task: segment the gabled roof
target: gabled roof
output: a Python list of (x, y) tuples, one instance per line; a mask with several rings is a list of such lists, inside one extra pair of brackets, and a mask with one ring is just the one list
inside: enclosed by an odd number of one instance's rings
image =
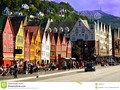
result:
[(66, 21), (62, 22), (51, 22), (49, 28), (53, 29), (55, 26), (59, 31), (59, 27), (60, 29), (62, 26), (63, 30), (67, 27), (68, 27), (70, 31), (69, 32), (72, 30), (76, 22), (77, 21)]
[(50, 37), (50, 41), (52, 44), (52, 40), (54, 36), (54, 33), (51, 32), (49, 33)]
[(21, 23), (21, 20), (24, 24), (25, 23), (26, 17), (27, 16), (12, 16), (10, 17), (12, 21), (20, 21)]
[(3, 32), (6, 22), (7, 18), (6, 16), (0, 16), (0, 33)]
[(30, 42), (32, 40), (33, 32), (28, 32), (30, 36)]
[(44, 33), (42, 30), (40, 31), (41, 41), (42, 41)]
[(45, 30), (48, 20), (44, 20), (41, 25), (41, 29), (44, 30)]
[(25, 34), (25, 39), (27, 37), (28, 31), (29, 30), (24, 30)]
[(60, 34), (60, 38), (61, 44), (63, 41), (64, 34)]
[(18, 20), (15, 21), (11, 19), (11, 23), (14, 31), (15, 36), (15, 38), (18, 32), (20, 27), (21, 21), (16, 21)]
[(32, 32), (34, 34), (32, 35), (35, 40), (39, 27), (40, 26), (25, 26), (25, 30), (28, 30), (28, 32)]
[(57, 44), (58, 37), (58, 33), (54, 33), (55, 43)]

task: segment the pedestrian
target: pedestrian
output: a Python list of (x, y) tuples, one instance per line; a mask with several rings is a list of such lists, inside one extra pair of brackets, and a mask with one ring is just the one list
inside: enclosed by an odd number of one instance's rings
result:
[(67, 67), (68, 65), (68, 70), (72, 69), (71, 68), (71, 62), (69, 60)]
[(16, 77), (17, 79), (18, 71), (18, 62), (16, 62), (14, 66), (14, 75), (13, 73), (15, 79)]
[(30, 68), (30, 69), (29, 73), (32, 74), (33, 72), (33, 64), (31, 62), (29, 66)]

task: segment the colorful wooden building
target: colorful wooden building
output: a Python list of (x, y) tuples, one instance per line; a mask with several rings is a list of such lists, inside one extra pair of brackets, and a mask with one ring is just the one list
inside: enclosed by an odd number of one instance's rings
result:
[(46, 33), (46, 59), (47, 61), (46, 62), (47, 64), (50, 63), (50, 48), (51, 44), (50, 39), (50, 33)]
[(66, 47), (67, 49), (66, 37), (65, 38), (64, 34), (59, 35), (62, 37), (60, 37), (61, 39), (61, 43), (62, 41), (61, 46), (61, 56), (62, 58), (66, 58), (66, 50), (67, 52)]
[(46, 63), (46, 32), (43, 32), (42, 43), (42, 45), (41, 50), (42, 48), (41, 53), (41, 58), (42, 62)]
[(4, 30), (3, 29), (3, 34), (2, 39), (3, 37), (3, 44), (2, 42), (3, 48), (3, 55), (4, 65), (9, 64), (9, 66), (12, 62), (13, 61), (15, 60), (14, 55), (14, 36), (15, 36), (11, 22), (10, 18), (8, 15), (7, 19)]
[(72, 42), (69, 40), (67, 44), (66, 53), (66, 57), (68, 58), (72, 58), (71, 54), (72, 56)]
[(25, 29), (25, 40), (24, 53), (25, 51), (24, 57), (24, 61), (30, 61), (30, 34), (27, 29), (26, 31)]
[(41, 43), (40, 30), (39, 26), (25, 26), (25, 31), (26, 29), (30, 36), (30, 60), (31, 62), (35, 62), (35, 63), (41, 60), (41, 54), (40, 56), (41, 52)]
[(11, 17), (12, 26), (14, 31), (15, 39), (15, 49), (20, 49), (23, 51), (21, 52), (23, 53), (19, 54), (15, 52), (15, 58), (18, 60), (24, 61), (24, 49), (25, 39), (25, 35), (23, 23), (22, 21), (16, 20), (15, 19)]
[(55, 33), (55, 37), (56, 47), (56, 60), (58, 60), (58, 55), (61, 55), (61, 49), (62, 49), (61, 45), (60, 34), (59, 33)]
[(55, 40), (54, 33), (51, 32), (50, 35), (50, 43), (51, 41), (50, 50), (50, 61), (52, 61), (56, 60), (56, 47)]

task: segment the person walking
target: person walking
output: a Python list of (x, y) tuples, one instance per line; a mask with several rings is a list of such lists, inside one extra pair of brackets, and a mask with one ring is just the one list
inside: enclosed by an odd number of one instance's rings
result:
[(17, 78), (18, 72), (18, 62), (16, 62), (14, 66), (14, 78)]

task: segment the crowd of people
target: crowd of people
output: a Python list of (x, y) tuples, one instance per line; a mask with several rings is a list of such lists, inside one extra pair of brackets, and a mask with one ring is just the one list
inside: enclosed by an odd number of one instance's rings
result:
[[(0, 75), (3, 76), (11, 75), (15, 77), (13, 78), (17, 78), (18, 74), (31, 74), (35, 72), (41, 71), (45, 71), (45, 72), (49, 70), (49, 71), (53, 71), (58, 69), (58, 63), (53, 61), (47, 64), (43, 63), (42, 61), (42, 63), (38, 62), (39, 63), (35, 63), (31, 62), (33, 63), (29, 62), (26, 61), (22, 63), (16, 62), (14, 64), (10, 65), (8, 64), (5, 66), (1, 65), (3, 66), (0, 66)], [(84, 63), (81, 59), (81, 61), (74, 61), (70, 60), (68, 61), (65, 60), (61, 61), (61, 62), (60, 66), (61, 70), (65, 70), (76, 69), (82, 68), (84, 67)]]

